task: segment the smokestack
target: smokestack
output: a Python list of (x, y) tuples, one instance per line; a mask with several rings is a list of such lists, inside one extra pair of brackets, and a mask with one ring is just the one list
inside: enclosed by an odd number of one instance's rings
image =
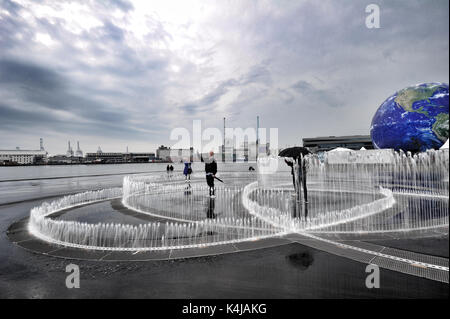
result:
[(67, 157), (72, 157), (73, 155), (73, 151), (70, 144), (70, 141), (68, 141), (68, 146), (67, 155), (66, 153)]
[(43, 140), (43, 138), (40, 138), (40, 150), (43, 151), (44, 151)]
[(79, 141), (77, 141), (77, 149), (75, 153), (75, 156), (80, 157), (84, 156), (83, 155), (83, 153), (81, 149), (80, 148)]

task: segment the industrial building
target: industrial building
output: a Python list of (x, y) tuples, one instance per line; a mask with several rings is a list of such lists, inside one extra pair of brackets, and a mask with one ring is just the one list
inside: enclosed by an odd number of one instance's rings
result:
[(47, 152), (42, 150), (23, 150), (18, 149), (14, 150), (0, 150), (0, 164), (5, 165), (18, 165), (43, 164), (46, 162)]
[(41, 164), (45, 164), (47, 161), (47, 153), (44, 148), (43, 144), (43, 140), (44, 139), (40, 138), (40, 150), (22, 150), (18, 147), (14, 150), (0, 150), (0, 165), (22, 165)]
[(83, 152), (80, 148), (79, 140), (78, 142), (77, 140), (77, 150), (74, 152), (71, 145), (70, 141), (68, 141), (68, 148), (65, 155), (55, 155), (48, 158), (48, 164), (79, 164), (84, 162)]
[(127, 163), (146, 163), (151, 162), (155, 160), (155, 153), (128, 153), (110, 152), (106, 152), (98, 151), (95, 153), (87, 153), (85, 157), (85, 163), (104, 163), (108, 164)]
[(303, 147), (307, 147), (311, 151), (316, 153), (321, 152), (329, 151), (338, 147), (346, 148), (354, 150), (359, 150), (364, 147), (366, 149), (374, 149), (370, 135), (354, 135), (352, 136), (331, 136), (325, 137), (307, 138), (303, 138)]
[(156, 151), (156, 158), (159, 160), (170, 162), (181, 162), (187, 160), (188, 160), (193, 163), (194, 159), (194, 151), (192, 147), (191, 148), (183, 149), (172, 149), (172, 148), (161, 145)]
[(85, 160), (85, 162), (90, 163), (124, 163), (125, 161), (124, 157), (124, 153), (106, 152), (97, 152), (93, 153), (86, 153)]
[(124, 156), (126, 162), (131, 163), (146, 163), (150, 162), (155, 161), (156, 157), (155, 158), (155, 153), (149, 152), (133, 152), (129, 153), (125, 153)]
[(259, 149), (258, 156), (265, 156), (271, 153), (270, 147), (270, 143), (258, 144), (257, 146), (256, 142), (245, 142), (239, 147), (234, 147), (233, 144), (228, 144), (226, 140), (225, 149), (224, 155), (222, 151), (225, 147), (220, 146), (217, 158), (223, 161), (228, 162), (251, 162), (256, 161), (257, 157), (257, 148)]
[(156, 151), (156, 157), (161, 160), (166, 161), (170, 161), (170, 147), (167, 147), (163, 145), (161, 145)]
[(78, 158), (74, 156), (60, 155), (55, 155), (48, 158), (48, 164), (78, 164), (83, 162), (83, 158), (82, 157)]

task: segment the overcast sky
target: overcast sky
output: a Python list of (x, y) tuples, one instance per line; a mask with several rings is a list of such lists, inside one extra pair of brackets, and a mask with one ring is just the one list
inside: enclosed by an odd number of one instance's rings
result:
[[(385, 99), (396, 91), (410, 85), (425, 82), (449, 82), (449, 0), (397, 0), (271, 1), (190, 1), (50, 1), (0, 0), (0, 149), (16, 148), (38, 149), (39, 137), (44, 137), (46, 149), (52, 154), (66, 152), (68, 139), (74, 143), (79, 140), (83, 151), (95, 151), (99, 145), (106, 151), (124, 151), (128, 144), (130, 151), (152, 151), (160, 144), (170, 144), (170, 130), (176, 127), (191, 128), (193, 119), (201, 119), (203, 127), (222, 127), (222, 117), (227, 117), (227, 126), (244, 128), (256, 125), (256, 115), (260, 115), (261, 127), (278, 127), (280, 146), (300, 144), (303, 137), (334, 135), (369, 134), (370, 121), (377, 108)], [(369, 29), (365, 27), (366, 5), (377, 2), (381, 10), (381, 29)]]

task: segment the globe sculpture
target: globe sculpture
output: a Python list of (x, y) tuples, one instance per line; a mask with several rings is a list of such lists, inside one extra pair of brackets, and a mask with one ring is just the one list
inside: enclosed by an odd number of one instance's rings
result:
[(424, 83), (402, 89), (385, 100), (377, 110), (371, 124), (371, 136), (373, 144), (375, 148), (391, 148), (396, 150), (411, 151), (425, 151), (429, 149), (437, 149), (445, 143), (449, 136), (449, 88), (448, 84), (438, 83)]

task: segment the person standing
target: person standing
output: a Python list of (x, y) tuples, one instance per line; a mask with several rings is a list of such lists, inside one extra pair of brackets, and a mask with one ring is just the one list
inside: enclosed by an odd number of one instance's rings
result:
[[(285, 158), (285, 162), (291, 169), (291, 173), (293, 180), (294, 189), (299, 200), (301, 196), (301, 189), (303, 189), (304, 202), (306, 203), (308, 202), (306, 176), (307, 178), (307, 162), (305, 158), (301, 155), (300, 157), (292, 159), (290, 158)], [(296, 178), (296, 171), (297, 173), (297, 181)]]
[(205, 162), (205, 168), (207, 185), (209, 186), (209, 195), (211, 198), (215, 198), (214, 178), (217, 172), (217, 164), (214, 158), (214, 152), (210, 151), (209, 155), (209, 159)]
[(190, 183), (190, 179), (192, 171), (192, 167), (191, 163), (187, 161), (187, 162), (184, 163), (184, 168), (183, 173), (185, 176), (185, 183), (187, 183), (187, 188), (189, 188), (191, 187)]
[(169, 176), (168, 174), (169, 178), (172, 178), (174, 169), (174, 168), (171, 164), (169, 165), (168, 166), (168, 170)]
[(285, 158), (284, 160), (287, 165), (291, 168), (291, 173), (293, 182), (294, 190), (296, 190), (297, 189), (295, 180), (294, 165), (294, 160), (290, 158)]
[(307, 203), (308, 203), (307, 190), (307, 163), (306, 159), (302, 156), (301, 157), (301, 161), (299, 171), (301, 175), (301, 180), (304, 196), (304, 202)]

